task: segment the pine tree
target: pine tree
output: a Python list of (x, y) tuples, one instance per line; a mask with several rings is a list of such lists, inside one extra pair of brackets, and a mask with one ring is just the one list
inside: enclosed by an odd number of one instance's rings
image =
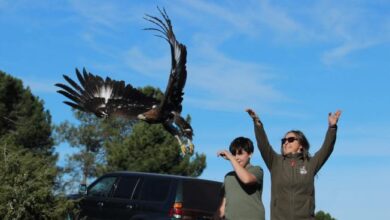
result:
[(104, 139), (104, 134), (102, 128), (100, 119), (93, 115), (84, 112), (76, 111), (74, 113), (75, 118), (80, 122), (77, 126), (67, 121), (63, 122), (58, 125), (54, 126), (55, 130), (55, 138), (57, 142), (68, 142), (71, 147), (77, 148), (77, 152), (67, 157), (67, 161), (63, 170), (65, 175), (69, 177), (63, 180), (62, 189), (65, 193), (75, 189), (81, 184), (87, 185), (89, 179), (98, 176), (98, 167), (105, 161), (103, 145)]
[(197, 152), (193, 159), (189, 155), (182, 157), (180, 153), (179, 146), (176, 139), (163, 128), (162, 125), (151, 125), (140, 121), (139, 123), (135, 124), (131, 134), (122, 141), (115, 141), (108, 143), (106, 147), (107, 159), (107, 166), (109, 171), (118, 170), (125, 170), (172, 174), (187, 176), (200, 176), (206, 165), (205, 160), (206, 158), (204, 154), (199, 155)]
[(49, 219), (54, 218), (55, 210), (57, 210), (57, 200), (52, 193), (55, 188), (57, 172), (56, 163), (57, 157), (54, 153), (53, 140), (51, 137), (51, 118), (49, 112), (44, 110), (43, 103), (39, 98), (33, 96), (29, 88), (25, 89), (21, 80), (14, 78), (0, 70), (0, 148), (1, 152), (0, 157), (0, 219)]

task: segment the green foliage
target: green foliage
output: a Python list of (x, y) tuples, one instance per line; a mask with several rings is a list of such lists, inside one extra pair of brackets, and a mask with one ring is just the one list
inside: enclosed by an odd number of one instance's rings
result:
[(30, 88), (24, 89), (21, 81), (10, 76), (0, 71), (0, 139), (12, 139), (15, 145), (22, 146), (40, 154), (44, 154), (50, 156), (53, 152), (53, 141), (51, 137), (51, 117), (48, 111), (44, 111), (43, 102), (32, 95), (29, 89)]
[(162, 91), (158, 88), (155, 88), (151, 86), (144, 86), (146, 87), (136, 88), (139, 90), (147, 96), (153, 97), (154, 98), (160, 101), (163, 99), (164, 95)]
[(51, 118), (49, 112), (44, 110), (43, 102), (32, 95), (30, 90), (23, 88), (22, 81), (14, 78), (0, 71), (0, 148), (1, 152), (0, 157), (0, 219), (54, 219), (59, 212), (59, 202), (52, 193), (56, 186), (56, 177), (58, 172), (56, 165), (57, 156), (53, 154), (53, 140), (51, 137)]
[(336, 220), (336, 219), (332, 217), (329, 213), (325, 213), (324, 211), (318, 211), (315, 216), (315, 219), (318, 220)]
[(205, 155), (195, 154), (195, 158), (191, 160), (190, 156), (186, 156), (183, 158), (180, 154), (179, 146), (176, 139), (171, 135), (160, 125), (152, 125), (142, 122), (140, 122), (134, 125), (132, 133), (122, 141), (116, 141), (107, 143), (106, 147), (107, 159), (107, 168), (109, 171), (118, 170), (145, 171), (143, 172), (164, 173), (188, 176), (199, 176), (205, 167)]
[(64, 174), (69, 176), (68, 180), (64, 181), (62, 187), (62, 191), (68, 191), (72, 189), (77, 188), (80, 183), (84, 183), (87, 184), (87, 180), (97, 176), (98, 168), (104, 161), (104, 154), (103, 143), (105, 139), (105, 134), (101, 125), (101, 120), (94, 115), (78, 111), (73, 112), (80, 123), (79, 125), (74, 125), (66, 121), (58, 125), (54, 126), (55, 130), (55, 134), (54, 136), (57, 142), (68, 142), (71, 147), (78, 148), (78, 152), (68, 157), (64, 169)]
[(38, 155), (34, 155), (26, 150), (13, 149), (7, 156), (7, 158), (2, 158), (3, 165), (2, 163), (0, 174), (0, 182), (2, 183), (0, 187), (0, 214), (4, 219), (36, 219), (41, 218), (50, 219), (54, 201), (54, 196), (52, 195), (52, 191), (55, 177), (57, 172), (55, 165), (55, 160)]

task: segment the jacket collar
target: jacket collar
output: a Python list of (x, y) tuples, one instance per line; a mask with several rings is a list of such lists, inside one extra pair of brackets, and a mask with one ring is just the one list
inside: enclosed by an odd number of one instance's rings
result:
[(286, 158), (293, 159), (303, 159), (303, 153), (301, 152), (299, 153), (294, 153), (296, 154), (291, 153), (283, 155), (283, 158), (286, 159)]

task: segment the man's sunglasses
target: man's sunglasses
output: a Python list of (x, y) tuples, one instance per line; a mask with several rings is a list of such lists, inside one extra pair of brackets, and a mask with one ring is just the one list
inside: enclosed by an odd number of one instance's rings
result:
[(295, 140), (299, 140), (297, 138), (293, 137), (289, 137), (287, 138), (283, 138), (282, 137), (281, 142), (283, 145), (286, 141), (287, 139), (288, 143), (291, 143), (295, 141)]

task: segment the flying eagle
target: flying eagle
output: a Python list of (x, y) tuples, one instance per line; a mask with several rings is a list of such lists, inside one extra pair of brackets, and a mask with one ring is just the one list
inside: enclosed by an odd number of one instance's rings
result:
[(171, 52), (172, 65), (168, 82), (163, 98), (159, 101), (153, 97), (147, 96), (140, 91), (129, 84), (126, 85), (124, 81), (116, 81), (108, 77), (104, 79), (83, 69), (82, 73), (76, 68), (76, 75), (80, 84), (77, 83), (68, 76), (63, 75), (64, 79), (68, 82), (70, 86), (60, 83), (54, 84), (62, 89), (57, 91), (68, 98), (72, 101), (64, 101), (64, 103), (74, 108), (85, 112), (94, 113), (96, 116), (104, 118), (114, 116), (120, 116), (125, 118), (142, 120), (148, 123), (153, 124), (161, 123), (167, 131), (173, 135), (178, 140), (183, 155), (188, 154), (192, 155), (194, 146), (192, 142), (193, 131), (190, 125), (180, 114), (182, 110), (183, 92), (187, 76), (186, 65), (186, 57), (187, 55), (186, 46), (180, 43), (176, 40), (170, 20), (166, 12), (159, 9), (164, 21), (154, 16), (146, 15), (145, 19), (153, 24), (157, 27), (144, 29), (158, 32), (157, 36), (167, 40), (170, 46)]

